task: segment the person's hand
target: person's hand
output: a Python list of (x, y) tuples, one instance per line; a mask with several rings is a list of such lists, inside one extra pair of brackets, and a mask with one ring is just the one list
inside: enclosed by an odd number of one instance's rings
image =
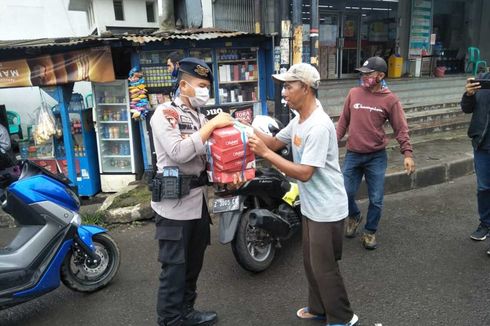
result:
[(405, 157), (404, 160), (404, 167), (407, 175), (411, 175), (414, 171), (415, 173), (415, 163), (412, 157)]
[(232, 125), (233, 123), (233, 119), (229, 113), (221, 112), (219, 114), (210, 120), (210, 121), (213, 125), (214, 129), (219, 128), (221, 128)]
[(251, 135), (248, 139), (249, 145), (251, 150), (257, 155), (263, 157), (270, 150), (260, 138), (255, 135)]
[(219, 186), (224, 189), (228, 191), (231, 190), (235, 190), (241, 187), (245, 182), (242, 177), (242, 173), (240, 172), (235, 172), (233, 176), (233, 181), (230, 183), (219, 183)]
[(251, 123), (247, 120), (240, 118), (236, 118), (236, 120), (243, 124), (247, 126), (251, 126)]
[(465, 86), (466, 93), (468, 96), (472, 96), (481, 88), (480, 83), (473, 81), (476, 79), (472, 77), (471, 77), (467, 79), (467, 82)]
[(233, 176), (233, 182), (228, 184), (227, 187), (230, 190), (234, 190), (240, 188), (245, 182), (242, 177), (242, 173), (240, 172), (236, 172)]

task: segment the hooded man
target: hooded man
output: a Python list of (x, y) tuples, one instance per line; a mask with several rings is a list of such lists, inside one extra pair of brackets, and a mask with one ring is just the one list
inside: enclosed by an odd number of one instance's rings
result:
[(375, 234), (381, 217), (384, 194), (384, 181), (387, 164), (387, 155), (385, 149), (389, 141), (383, 127), (386, 121), (390, 121), (396, 139), (400, 145), (400, 150), (404, 157), (404, 168), (408, 175), (415, 171), (415, 165), (412, 155), (408, 126), (401, 103), (397, 96), (388, 89), (384, 80), (387, 72), (387, 63), (380, 57), (371, 57), (364, 62), (363, 66), (357, 69), (360, 73), (360, 86), (351, 89), (345, 101), (343, 110), (336, 128), (337, 137), (339, 142), (348, 131), (347, 150), (343, 166), (344, 182), (348, 197), (349, 211), (345, 236), (353, 239), (362, 220), (362, 216), (356, 203), (355, 198), (363, 176), (365, 177), (368, 190), (369, 204), (364, 231), (361, 239), (363, 246), (367, 249), (376, 249), (377, 243)]

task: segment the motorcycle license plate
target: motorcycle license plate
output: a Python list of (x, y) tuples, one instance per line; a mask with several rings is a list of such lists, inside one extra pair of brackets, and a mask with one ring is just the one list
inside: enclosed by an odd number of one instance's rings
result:
[(233, 197), (221, 198), (217, 198), (214, 200), (213, 207), (213, 213), (222, 213), (224, 212), (238, 210), (240, 207), (240, 203), (239, 196), (235, 196)]

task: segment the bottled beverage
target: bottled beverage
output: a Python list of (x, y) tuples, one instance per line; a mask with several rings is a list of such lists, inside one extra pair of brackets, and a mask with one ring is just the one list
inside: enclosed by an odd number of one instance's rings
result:
[(127, 123), (124, 127), (124, 133), (126, 138), (129, 138), (129, 129)]
[(114, 138), (118, 139), (119, 137), (120, 139), (120, 134), (119, 134), (120, 132), (118, 127), (113, 127)]

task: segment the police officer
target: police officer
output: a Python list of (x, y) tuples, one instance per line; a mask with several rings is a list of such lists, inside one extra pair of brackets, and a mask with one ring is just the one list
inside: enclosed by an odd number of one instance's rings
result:
[(212, 325), (217, 319), (217, 312), (203, 312), (193, 309), (196, 298), (196, 285), (203, 262), (205, 250), (210, 240), (210, 217), (208, 212), (205, 187), (205, 167), (206, 161), (204, 144), (215, 128), (226, 127), (234, 122), (228, 113), (221, 113), (208, 122), (198, 109), (209, 100), (209, 90), (213, 81), (212, 72), (205, 62), (196, 58), (185, 58), (180, 61), (178, 82), (181, 93), (172, 101), (158, 106), (150, 120), (157, 159), (158, 177), (165, 178), (165, 175), (174, 175), (177, 168), (182, 181), (180, 198), (165, 198), (168, 193), (172, 194), (174, 189), (163, 189), (168, 184), (162, 181), (161, 200), (154, 197), (156, 188), (154, 184), (151, 205), (156, 215), (156, 238), (159, 243), (159, 261), (162, 265), (157, 302), (158, 325)]

